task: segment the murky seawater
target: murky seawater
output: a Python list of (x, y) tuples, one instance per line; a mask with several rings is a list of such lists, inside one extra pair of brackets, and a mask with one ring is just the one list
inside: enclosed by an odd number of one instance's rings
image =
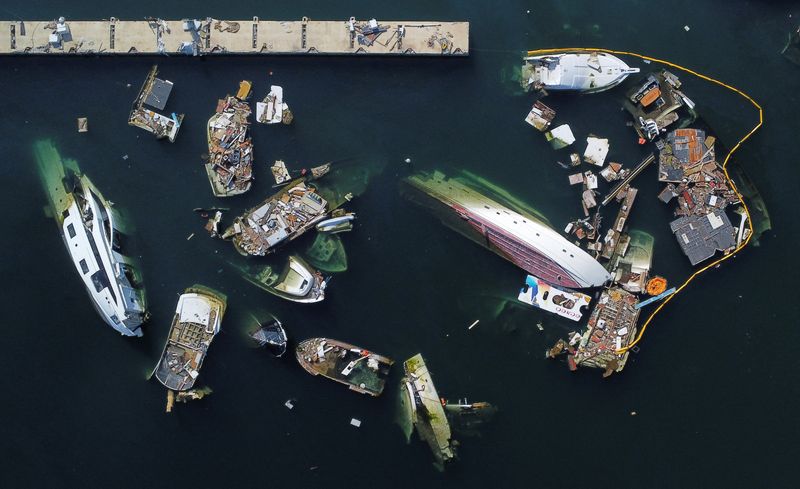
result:
[[(597, 2), (429, 3), (321, 5), (305, 2), (266, 9), (255, 1), (203, 10), (197, 4), (141, 2), (109, 9), (99, 3), (63, 6), (50, 2), (0, 7), (1, 16), (77, 18), (210, 15), (222, 18), (349, 18), (465, 19), (471, 21), (471, 56), (466, 59), (224, 58), (0, 59), (4, 235), (0, 270), (5, 278), (0, 388), (2, 392), (2, 487), (132, 487), (189, 484), (194, 486), (503, 487), (617, 486), (624, 487), (792, 487), (792, 448), (799, 431), (789, 407), (797, 396), (795, 344), (800, 313), (788, 282), (798, 265), (794, 253), (799, 150), (795, 144), (800, 69), (778, 56), (790, 27), (800, 22), (800, 9), (791, 3), (679, 2), (655, 17), (652, 3), (626, 0), (610, 8)], [(593, 370), (570, 373), (563, 363), (544, 361), (543, 351), (574, 324), (515, 301), (525, 273), (448, 229), (428, 213), (402, 199), (398, 181), (412, 170), (465, 170), (492, 182), (546, 216), (557, 230), (581, 214), (579, 193), (555, 161), (566, 158), (523, 122), (532, 98), (519, 93), (509, 74), (525, 48), (589, 45), (625, 49), (673, 60), (724, 80), (752, 94), (765, 108), (765, 125), (737, 157), (767, 200), (774, 227), (760, 243), (693, 284), (658, 317), (623, 373), (604, 380)], [(228, 243), (208, 238), (194, 207), (230, 206), (229, 219), (274, 193), (268, 167), (277, 158), (297, 169), (339, 159), (370, 178), (368, 187), (346, 207), (358, 214), (355, 231), (340, 235), (348, 269), (334, 273), (323, 304), (305, 306), (284, 301), (253, 286), (233, 272), (228, 262), (245, 260)], [(38, 178), (32, 144), (39, 139), (52, 139), (63, 157), (75, 159), (105, 196), (130, 215), (153, 315), (142, 339), (122, 338), (98, 319), (63, 247)], [(200, 156), (206, 152), (205, 125), (219, 98), (236, 90), (240, 79), (252, 79), (257, 99), (273, 84), (281, 85), (296, 118), (292, 127), (253, 126), (256, 181), (248, 195), (225, 200), (213, 199)], [(428, 447), (414, 438), (408, 445), (395, 416), (402, 361), (421, 351), (443, 396), (496, 403), (501, 410), (478, 438), (463, 438), (459, 463), (442, 475), (434, 469)], [(222, 290), (230, 300), (222, 331), (211, 347), (200, 379), (215, 392), (209, 397), (164, 415), (166, 396), (160, 383), (144, 380), (158, 360), (179, 293), (196, 282)], [(328, 335), (391, 356), (398, 362), (383, 396), (372, 400), (300, 370), (290, 355), (280, 361), (248, 345), (245, 334), (255, 319), (273, 315), (282, 320), (292, 340)], [(611, 159), (632, 167), (643, 156), (614, 91), (592, 96), (551, 95), (548, 102), (577, 135), (579, 150), (589, 132), (611, 139)], [(654, 198), (660, 190), (652, 168), (636, 181), (640, 192), (629, 223), (655, 237), (653, 270), (676, 282), (691, 270), (665, 224), (671, 213)], [(131, 102), (153, 62), (175, 86), (167, 109), (187, 115), (177, 140), (173, 145), (125, 124)], [(683, 76), (684, 90), (729, 147), (756, 117), (746, 104), (717, 87)], [(286, 251), (305, 252), (315, 241), (311, 232)], [(89, 117), (89, 133), (77, 134), (75, 118)]]

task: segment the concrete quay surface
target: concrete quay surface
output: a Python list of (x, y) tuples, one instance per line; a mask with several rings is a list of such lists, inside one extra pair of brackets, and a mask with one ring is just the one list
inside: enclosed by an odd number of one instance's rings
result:
[(320, 21), (304, 18), (298, 21), (267, 21), (255, 17), (249, 20), (226, 21), (209, 18), (201, 19), (164, 20), (153, 18), (142, 20), (121, 20), (113, 18), (106, 20), (76, 21), (63, 19), (44, 21), (14, 21), (0, 20), (0, 55), (196, 55), (220, 55), (233, 54), (256, 55), (284, 54), (291, 55), (314, 54), (347, 55), (444, 56), (464, 56), (469, 54), (469, 22), (411, 21), (367, 21), (353, 19), (342, 21)]

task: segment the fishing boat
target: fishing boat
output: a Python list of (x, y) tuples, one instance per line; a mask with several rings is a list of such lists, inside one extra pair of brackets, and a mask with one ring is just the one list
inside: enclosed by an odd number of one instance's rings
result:
[(280, 321), (276, 318), (273, 318), (269, 321), (260, 325), (257, 329), (249, 333), (249, 336), (257, 343), (259, 347), (264, 347), (276, 357), (280, 357), (286, 352), (287, 346), (287, 335)]
[(323, 301), (325, 297), (325, 291), (327, 284), (327, 280), (319, 271), (315, 270), (298, 255), (290, 255), (282, 271), (278, 272), (270, 265), (266, 265), (254, 271), (240, 268), (243, 273), (243, 277), (249, 282), (277, 296), (294, 302), (305, 303), (314, 303)]
[(141, 327), (148, 317), (144, 288), (133, 259), (126, 255), (127, 236), (122, 229), (122, 218), (111, 204), (92, 183), (87, 176), (80, 173), (78, 167), (69, 168), (64, 165), (55, 147), (48, 141), (39, 141), (35, 147), (41, 176), (50, 202), (52, 214), (57, 223), (69, 255), (91, 299), (93, 306), (107, 324), (123, 335), (140, 337), (144, 334)]
[(195, 285), (188, 289), (180, 296), (167, 340), (155, 372), (157, 379), (167, 388), (176, 391), (185, 391), (192, 388), (198, 376), (209, 347), (221, 327), (221, 322), (226, 309), (226, 296), (206, 287)]
[(296, 357), (301, 366), (309, 373), (313, 375), (321, 375), (337, 382), (347, 385), (350, 389), (363, 394), (378, 396), (382, 393), (391, 367), (395, 361), (391, 359), (350, 344), (327, 338), (312, 338), (299, 343), (296, 349)]
[(223, 239), (231, 239), (238, 252), (243, 255), (263, 256), (274, 252), (278, 246), (294, 240), (326, 217), (328, 213), (328, 202), (317, 193), (316, 189), (300, 178), (289, 183), (280, 191), (256, 207), (246, 211), (244, 215), (237, 217), (223, 235)]
[(536, 56), (523, 57), (522, 80), (523, 88), (527, 90), (537, 90), (543, 88), (549, 90), (572, 90), (587, 93), (601, 92), (617, 86), (631, 74), (640, 72), (639, 68), (632, 68), (618, 58), (608, 53), (594, 51), (590, 52), (567, 52)]

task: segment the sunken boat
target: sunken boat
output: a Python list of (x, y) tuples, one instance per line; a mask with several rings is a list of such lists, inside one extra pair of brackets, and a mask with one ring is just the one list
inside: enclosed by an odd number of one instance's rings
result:
[(207, 122), (208, 159), (204, 165), (215, 197), (229, 197), (247, 192), (251, 188), (253, 177), (253, 145), (249, 133), (251, 109), (247, 101), (249, 97), (251, 84), (247, 81), (242, 81), (237, 94), (218, 101), (215, 113)]
[(301, 366), (312, 375), (321, 375), (337, 382), (347, 385), (350, 389), (360, 393), (378, 397), (383, 391), (390, 368), (395, 362), (391, 359), (350, 344), (327, 338), (311, 338), (300, 343), (296, 349), (296, 357)]
[(272, 266), (268, 265), (261, 267), (240, 268), (245, 279), (256, 286), (281, 298), (295, 302), (306, 303), (321, 302), (325, 297), (325, 291), (327, 284), (327, 280), (319, 271), (315, 270), (298, 255), (290, 255), (282, 271), (276, 271)]
[(410, 418), (419, 437), (427, 443), (431, 449), (438, 467), (444, 468), (445, 464), (456, 458), (455, 442), (452, 438), (451, 428), (442, 402), (433, 383), (430, 373), (420, 353), (404, 362), (404, 369), (405, 375), (401, 384), (401, 402), (404, 407), (405, 415)]
[(274, 357), (280, 357), (286, 352), (288, 339), (284, 327), (278, 319), (273, 317), (270, 321), (260, 324), (259, 327), (249, 333), (249, 335), (259, 347), (266, 348)]
[(94, 307), (106, 323), (124, 336), (143, 336), (142, 325), (148, 318), (144, 288), (134, 260), (126, 254), (127, 236), (123, 231), (123, 220), (117, 211), (92, 183), (87, 176), (80, 173), (73, 161), (72, 168), (66, 166), (52, 143), (48, 141), (36, 142), (35, 149), (40, 172), (50, 204), (52, 214), (56, 221), (70, 257), (90, 297)]
[(335, 235), (323, 233), (318, 233), (310, 247), (306, 250), (305, 255), (308, 262), (319, 270), (331, 273), (345, 272), (348, 268), (347, 257), (341, 238)]
[(195, 285), (188, 289), (180, 296), (167, 340), (155, 372), (156, 377), (167, 388), (176, 391), (185, 391), (192, 388), (197, 378), (211, 343), (221, 328), (221, 322), (225, 312), (227, 299), (225, 295), (206, 287)]
[(278, 247), (295, 239), (324, 219), (328, 213), (328, 202), (316, 192), (315, 188), (307, 183), (301, 178), (291, 182), (280, 191), (256, 207), (246, 211), (244, 215), (237, 217), (223, 235), (223, 239), (231, 239), (238, 252), (243, 255), (263, 256), (274, 252)]
[(447, 178), (439, 170), (432, 173), (421, 172), (406, 178), (403, 190), (411, 201), (432, 210), (444, 224), (513, 263), (531, 274), (553, 285), (571, 288), (587, 288), (600, 286), (612, 279), (610, 273), (596, 260), (585, 251), (572, 243), (550, 227), (546, 222), (527, 212), (520, 212), (489, 197), (491, 187), (476, 186), (476, 179), (456, 178)]
[(631, 74), (640, 72), (639, 68), (632, 68), (618, 58), (608, 53), (594, 51), (590, 52), (568, 52), (534, 56), (530, 56), (523, 58), (522, 78), (521, 82), (525, 90), (572, 90), (587, 93), (601, 92), (617, 86)]

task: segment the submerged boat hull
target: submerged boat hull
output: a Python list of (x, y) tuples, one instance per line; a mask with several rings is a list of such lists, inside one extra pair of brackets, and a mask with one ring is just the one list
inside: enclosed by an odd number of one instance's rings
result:
[(353, 391), (377, 397), (383, 392), (389, 369), (394, 362), (392, 359), (382, 356), (347, 343), (326, 338), (311, 338), (298, 344), (296, 351), (296, 357), (299, 364), (309, 373), (315, 376), (321, 375), (336, 382), (346, 385)]

